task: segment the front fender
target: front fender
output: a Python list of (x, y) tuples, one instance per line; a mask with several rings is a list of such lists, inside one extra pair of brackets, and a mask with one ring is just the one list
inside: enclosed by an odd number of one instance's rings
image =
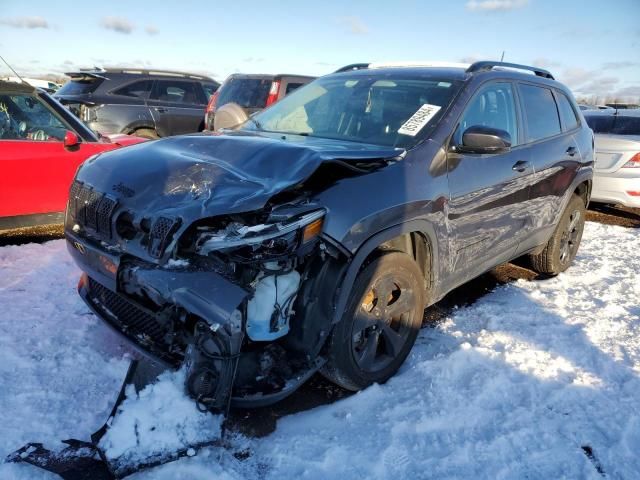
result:
[[(342, 317), (358, 273), (367, 258), (374, 250), (387, 241), (404, 234), (415, 232), (425, 235), (430, 244), (431, 250), (430, 266), (431, 270), (431, 281), (432, 285), (438, 285), (438, 274), (440, 270), (439, 257), (439, 248), (435, 229), (432, 224), (424, 220), (417, 219), (392, 226), (377, 233), (368, 238), (358, 249), (350, 261), (346, 272), (336, 294), (332, 323), (337, 323)], [(436, 296), (433, 290), (427, 297), (427, 304), (431, 304)]]

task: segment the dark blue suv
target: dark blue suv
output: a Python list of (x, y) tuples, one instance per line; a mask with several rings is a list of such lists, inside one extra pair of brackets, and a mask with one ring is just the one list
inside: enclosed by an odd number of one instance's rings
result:
[(314, 80), (232, 130), (164, 139), (98, 155), (81, 166), (71, 190), (66, 219), (68, 248), (84, 273), (79, 292), (95, 313), (152, 359), (169, 367), (187, 366), (186, 387), (203, 409), (224, 410), (230, 405), (255, 406), (274, 402), (291, 393), (317, 370), (342, 387), (355, 390), (389, 379), (404, 361), (418, 334), (424, 309), (461, 284), (502, 263), (527, 254), (535, 271), (556, 275), (570, 266), (580, 243), (592, 183), (593, 137), (569, 90), (543, 69), (491, 61), (469, 65), (360, 65)]

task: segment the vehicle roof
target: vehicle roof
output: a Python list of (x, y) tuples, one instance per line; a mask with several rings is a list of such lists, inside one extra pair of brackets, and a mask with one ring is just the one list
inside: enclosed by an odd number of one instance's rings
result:
[(378, 67), (370, 69), (349, 70), (349, 71), (336, 73), (330, 75), (361, 76), (393, 76), (399, 78), (414, 78), (419, 77), (466, 81), (476, 77), (482, 76), (484, 77), (509, 78), (544, 84), (558, 88), (563, 86), (557, 81), (538, 76), (532, 73), (526, 73), (509, 69), (495, 69), (468, 73), (465, 68), (459, 67), (439, 67), (417, 66), (409, 66), (407, 67)]
[(0, 80), (0, 93), (36, 93), (36, 88), (26, 83), (13, 82), (9, 81), (4, 81)]
[(255, 74), (239, 73), (230, 74), (229, 77), (238, 78), (260, 78), (271, 79), (283, 77), (292, 77), (303, 78), (312, 80), (318, 77), (313, 76), (298, 74), (283, 73), (279, 74)]
[(476, 78), (506, 78), (530, 82), (538, 83), (568, 91), (566, 87), (554, 79), (548, 71), (535, 67), (525, 65), (488, 61), (480, 61), (473, 64), (442, 62), (397, 62), (352, 64), (341, 69), (331, 75), (343, 75), (384, 76), (391, 75), (401, 78), (414, 78), (419, 77), (466, 81)]
[(178, 77), (199, 80), (209, 81), (214, 83), (218, 83), (217, 81), (205, 75), (191, 73), (178, 71), (155, 69), (123, 68), (111, 67), (104, 67), (106, 68), (86, 69), (81, 69), (77, 71), (66, 72), (65, 75), (70, 77), (79, 76), (94, 76), (99, 78), (106, 77), (106, 74), (131, 75), (141, 75), (159, 77)]

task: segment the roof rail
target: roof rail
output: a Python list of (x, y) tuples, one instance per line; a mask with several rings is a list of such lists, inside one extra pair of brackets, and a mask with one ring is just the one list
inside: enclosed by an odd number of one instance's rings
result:
[(518, 64), (495, 61), (478, 61), (469, 66), (466, 71), (468, 73), (490, 70), (495, 67), (499, 67), (517, 69), (531, 71), (537, 76), (550, 79), (555, 80), (552, 74), (548, 71), (544, 69), (536, 67)]
[[(107, 73), (143, 74), (148, 75), (155, 75), (170, 76), (202, 80), (214, 80), (208, 76), (177, 71), (157, 69), (131, 68), (121, 67), (95, 67), (91, 69), (80, 69), (76, 72), (70, 72), (68, 73), (76, 74), (97, 75)], [(70, 76), (70, 75), (66, 73), (64, 74)]]
[(336, 73), (365, 69), (369, 67), (370, 63), (353, 63), (355, 64), (350, 64), (340, 68), (333, 73)]

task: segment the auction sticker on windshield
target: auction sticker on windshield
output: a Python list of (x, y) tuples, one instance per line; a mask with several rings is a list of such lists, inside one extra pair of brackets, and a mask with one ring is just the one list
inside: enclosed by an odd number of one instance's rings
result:
[(422, 128), (437, 114), (441, 107), (436, 105), (424, 104), (402, 125), (397, 133), (412, 136), (417, 135)]

